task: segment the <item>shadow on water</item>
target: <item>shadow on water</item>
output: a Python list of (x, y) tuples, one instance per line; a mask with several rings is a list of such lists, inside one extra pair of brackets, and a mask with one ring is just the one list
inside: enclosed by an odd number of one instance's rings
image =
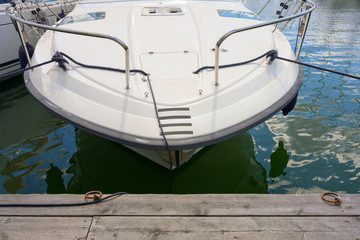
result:
[[(168, 193), (169, 183), (169, 171), (121, 145), (110, 142), (77, 129), (77, 143), (78, 151), (70, 160), (71, 166), (66, 172), (74, 175), (68, 183), (67, 193), (83, 193), (94, 189), (109, 193), (120, 191), (125, 191), (131, 193)], [(229, 140), (203, 149), (189, 162), (173, 172), (173, 180), (172, 193), (266, 193), (267, 189), (266, 171), (254, 158), (254, 145), (250, 134), (246, 133)]]
[(20, 99), (28, 95), (27, 89), (22, 86), (22, 77), (18, 76), (8, 81), (1, 83), (0, 92), (0, 111), (9, 108), (13, 106), (12, 102), (17, 99)]
[(249, 133), (244, 133), (233, 138), (205, 148), (196, 155), (195, 158), (177, 172), (175, 173), (174, 184), (174, 191), (177, 193), (266, 193), (267, 189), (266, 170), (255, 159), (254, 143), (252, 137)]
[(270, 157), (271, 167), (270, 171), (269, 176), (273, 178), (277, 177), (281, 175), (286, 175), (286, 172), (284, 172), (289, 160), (289, 155), (285, 149), (284, 148), (284, 143), (281, 141), (280, 141), (277, 148), (274, 153), (272, 153)]
[(46, 181), (47, 187), (46, 192), (48, 193), (55, 194), (64, 193), (65, 191), (65, 186), (63, 182), (62, 176), (63, 174), (61, 170), (56, 166), (55, 166), (52, 164), (50, 164), (50, 168), (47, 172), (46, 170)]

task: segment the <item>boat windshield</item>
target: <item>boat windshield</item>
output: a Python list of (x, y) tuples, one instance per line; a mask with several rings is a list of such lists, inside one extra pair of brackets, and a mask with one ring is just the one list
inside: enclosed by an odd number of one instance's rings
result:
[(251, 12), (236, 11), (232, 10), (217, 10), (219, 15), (223, 17), (240, 18), (255, 20), (261, 20), (261, 18), (255, 14)]

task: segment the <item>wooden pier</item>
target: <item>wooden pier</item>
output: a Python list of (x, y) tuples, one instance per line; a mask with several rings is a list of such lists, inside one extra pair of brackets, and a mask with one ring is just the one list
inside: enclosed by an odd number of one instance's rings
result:
[[(323, 239), (360, 240), (360, 194), (346, 194), (341, 196), (343, 201), (341, 206), (331, 205), (323, 202), (319, 194), (293, 195), (245, 194), (164, 195), (147, 194), (141, 195), (127, 194), (108, 201), (87, 206), (75, 207), (22, 207), (0, 208), (0, 239), (87, 239), (91, 240), (104, 239), (228, 239), (259, 239), (263, 240), (294, 239)], [(84, 195), (52, 195), (44, 194), (12, 195), (0, 195), (0, 204), (19, 203), (71, 203), (84, 201)]]

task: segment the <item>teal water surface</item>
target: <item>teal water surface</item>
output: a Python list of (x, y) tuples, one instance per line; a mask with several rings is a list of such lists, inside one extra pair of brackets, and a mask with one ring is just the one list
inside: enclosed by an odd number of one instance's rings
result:
[[(173, 193), (322, 193), (326, 191), (335, 191), (341, 193), (360, 193), (360, 100), (359, 93), (360, 81), (353, 79), (304, 67), (304, 83), (300, 91), (296, 108), (286, 117), (279, 113), (262, 124), (239, 136), (203, 149), (188, 163), (173, 172)], [(0, 84), (0, 193), (84, 193), (90, 190), (100, 190), (107, 193), (122, 191), (133, 193), (168, 193), (170, 172), (119, 144), (108, 141), (75, 128), (53, 116), (44, 109), (28, 94), (20, 76)], [(335, 70), (360, 75), (360, 0), (315, 0), (317, 7), (312, 17), (300, 61), (313, 64)], [(262, 0), (246, 1), (250, 8), (258, 9)], [(286, 30), (292, 43), (296, 41), (291, 30)], [(270, 6), (270, 11), (274, 12), (277, 6)]]

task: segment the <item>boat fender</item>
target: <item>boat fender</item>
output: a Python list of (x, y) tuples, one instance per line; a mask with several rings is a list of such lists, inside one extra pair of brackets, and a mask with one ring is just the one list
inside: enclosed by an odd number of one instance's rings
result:
[(294, 109), (295, 105), (296, 105), (297, 99), (298, 94), (296, 94), (294, 98), (282, 109), (283, 115), (285, 116)]
[[(24, 69), (28, 63), (24, 47), (22, 45), (19, 47), (18, 54), (21, 68)], [(30, 43), (26, 43), (26, 45), (30, 58), (31, 58), (34, 52), (34, 48)]]

